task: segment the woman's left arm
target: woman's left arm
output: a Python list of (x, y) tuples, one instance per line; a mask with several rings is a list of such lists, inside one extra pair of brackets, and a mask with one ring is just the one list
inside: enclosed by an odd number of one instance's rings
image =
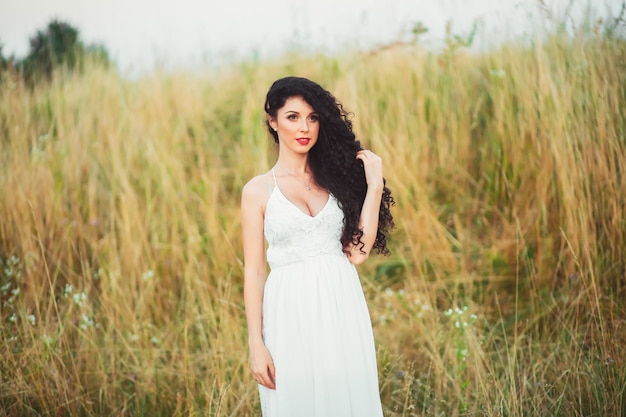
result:
[(351, 263), (355, 264), (359, 264), (365, 261), (368, 257), (372, 249), (377, 235), (380, 206), (384, 187), (384, 183), (382, 171), (382, 159), (371, 151), (367, 150), (362, 150), (357, 153), (356, 158), (361, 160), (363, 163), (367, 184), (367, 191), (360, 216), (359, 227), (363, 234), (361, 237), (361, 244), (357, 245), (352, 244), (348, 246), (348, 256)]

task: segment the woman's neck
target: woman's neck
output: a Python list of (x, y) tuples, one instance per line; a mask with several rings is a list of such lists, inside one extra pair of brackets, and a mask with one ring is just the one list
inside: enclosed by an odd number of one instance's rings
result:
[(306, 155), (298, 155), (298, 157), (284, 156), (279, 156), (279, 157), (275, 165), (285, 173), (283, 174), (300, 175), (311, 172), (308, 161), (308, 154)]

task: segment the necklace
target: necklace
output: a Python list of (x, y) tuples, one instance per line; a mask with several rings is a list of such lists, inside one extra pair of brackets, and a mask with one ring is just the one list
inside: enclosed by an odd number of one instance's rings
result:
[(309, 182), (307, 183), (305, 183), (303, 182), (304, 187), (306, 191), (310, 191), (311, 189), (311, 185), (310, 187), (311, 182), (311, 178), (309, 178)]
[(293, 176), (301, 182), (302, 182), (304, 187), (306, 191), (310, 191), (311, 189), (311, 187), (312, 175), (309, 179), (308, 183), (306, 183), (299, 179), (296, 174), (289, 173), (289, 172), (285, 170), (285, 171), (287, 174), (288, 175)]

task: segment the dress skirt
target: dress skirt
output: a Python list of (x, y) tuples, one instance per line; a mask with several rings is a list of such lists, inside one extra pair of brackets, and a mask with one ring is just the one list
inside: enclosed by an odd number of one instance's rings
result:
[(276, 371), (276, 390), (271, 390), (259, 385), (261, 406), (264, 417), (382, 417), (382, 410), (379, 393), (376, 355), (371, 322), (363, 291), (354, 265), (342, 254), (323, 254), (272, 268), (265, 285), (263, 308), (263, 335), (265, 343), (273, 358)]

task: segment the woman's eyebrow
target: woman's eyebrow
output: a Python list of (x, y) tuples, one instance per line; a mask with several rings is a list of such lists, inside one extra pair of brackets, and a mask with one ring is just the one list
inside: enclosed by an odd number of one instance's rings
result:
[[(291, 113), (299, 115), (300, 113), (298, 111), (294, 110), (287, 110), (286, 109), (285, 114), (289, 114)], [(317, 115), (319, 114), (315, 111), (312, 112), (308, 114), (310, 115), (308, 116), (313, 115)]]

